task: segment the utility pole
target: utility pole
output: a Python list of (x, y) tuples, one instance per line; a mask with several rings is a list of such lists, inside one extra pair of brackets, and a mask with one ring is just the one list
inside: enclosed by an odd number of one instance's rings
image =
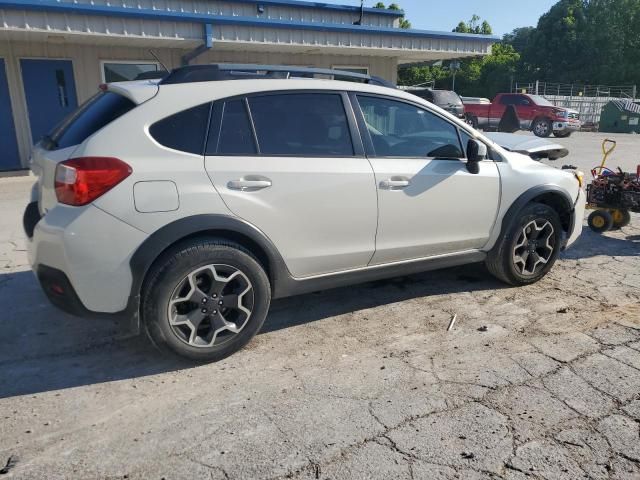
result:
[(461, 63), (457, 60), (452, 60), (449, 67), (452, 72), (452, 91), (456, 92), (455, 91), (455, 83), (457, 71), (461, 68)]

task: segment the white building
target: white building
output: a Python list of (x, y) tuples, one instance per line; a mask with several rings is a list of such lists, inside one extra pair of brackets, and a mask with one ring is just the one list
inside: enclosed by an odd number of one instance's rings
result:
[(187, 63), (208, 63), (217, 62), (282, 64), (346, 69), (366, 72), (395, 82), (398, 64), (483, 55), (489, 54), (494, 37), (444, 32), (399, 29), (402, 12), (293, 0), (0, 0), (0, 149), (0, 171), (27, 167), (31, 145), (78, 105), (94, 94), (101, 83), (135, 78), (139, 72), (159, 69), (150, 48), (169, 69)]

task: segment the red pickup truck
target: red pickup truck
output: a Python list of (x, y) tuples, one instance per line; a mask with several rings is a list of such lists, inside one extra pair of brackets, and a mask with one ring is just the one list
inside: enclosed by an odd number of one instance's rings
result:
[(581, 125), (578, 111), (555, 106), (543, 97), (538, 95), (522, 94), (508, 94), (504, 93), (497, 95), (491, 103), (465, 103), (466, 121), (475, 128), (496, 128), (509, 105), (513, 105), (520, 123), (521, 130), (531, 130), (537, 137), (548, 137), (552, 133), (559, 138), (568, 137), (571, 133), (580, 129)]

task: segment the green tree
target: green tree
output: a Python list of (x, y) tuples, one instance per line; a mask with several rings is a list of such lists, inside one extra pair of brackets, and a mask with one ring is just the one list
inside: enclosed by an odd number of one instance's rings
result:
[[(405, 29), (410, 29), (412, 26), (409, 20), (407, 20), (404, 16), (400, 19), (399, 26), (400, 28)], [(397, 11), (401, 11), (402, 9), (398, 4), (394, 3), (392, 3), (386, 8), (389, 10)], [(381, 9), (382, 8), (384, 8), (384, 4), (382, 2), (378, 2), (378, 4), (376, 4), (376, 9), (378, 5), (382, 5)]]
[(550, 81), (567, 82), (579, 80), (573, 76), (582, 69), (586, 73), (585, 57), (586, 40), (588, 22), (586, 16), (586, 2), (582, 0), (561, 0), (539, 19), (537, 27), (531, 34), (526, 48), (523, 53), (525, 64), (529, 66), (529, 70), (524, 72), (533, 78), (546, 79)]
[(482, 22), (479, 33), (486, 35), (490, 35), (493, 33), (492, 28), (489, 23), (486, 20)]
[(511, 33), (504, 34), (503, 38), (503, 42), (512, 46), (515, 50), (517, 52), (521, 54), (525, 51), (531, 36), (535, 29), (534, 27), (522, 27), (514, 29)]
[(490, 25), (486, 20), (480, 23), (481, 17), (476, 14), (474, 14), (471, 19), (467, 22), (462, 21), (451, 31), (461, 33), (482, 34), (491, 35), (492, 33), (492, 29)]
[(384, 3), (382, 2), (377, 2), (374, 6), (373, 8), (380, 9), (385, 9), (386, 7)]

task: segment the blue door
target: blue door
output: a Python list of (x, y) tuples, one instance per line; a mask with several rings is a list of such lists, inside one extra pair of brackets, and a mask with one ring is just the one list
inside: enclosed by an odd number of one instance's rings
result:
[(20, 62), (33, 144), (35, 144), (68, 114), (75, 110), (77, 106), (77, 101), (72, 62), (68, 60), (22, 59)]
[(4, 60), (0, 58), (0, 171), (7, 170), (17, 169), (21, 167), (11, 106)]

